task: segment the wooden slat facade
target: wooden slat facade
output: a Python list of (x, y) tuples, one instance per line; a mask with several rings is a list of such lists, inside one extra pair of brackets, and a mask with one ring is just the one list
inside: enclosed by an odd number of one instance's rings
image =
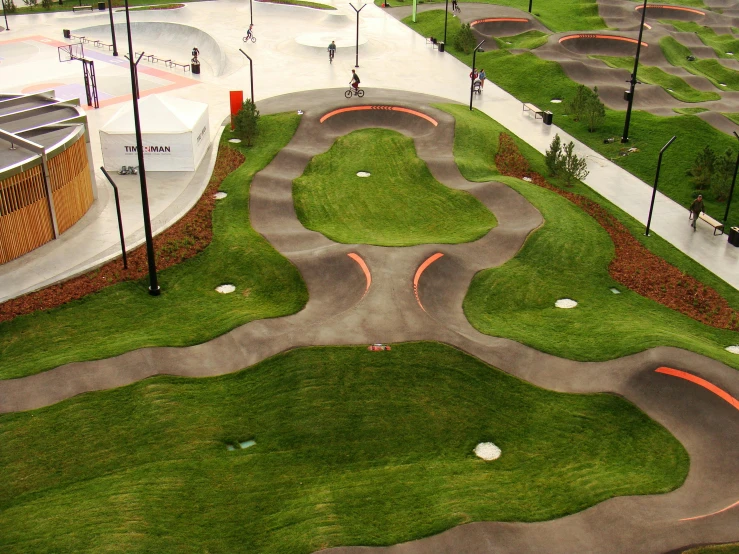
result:
[[(41, 163), (25, 172), (0, 181), (0, 264), (10, 261), (36, 248), (53, 239), (53, 228), (44, 185)], [(71, 147), (50, 159), (48, 163), (54, 204), (60, 233), (68, 229), (86, 213), (93, 201), (92, 186), (84, 137), (80, 137)]]

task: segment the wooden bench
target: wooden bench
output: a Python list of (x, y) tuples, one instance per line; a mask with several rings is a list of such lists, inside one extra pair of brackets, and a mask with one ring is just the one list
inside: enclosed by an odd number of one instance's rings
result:
[(88, 10), (93, 11), (93, 6), (91, 5), (82, 5), (78, 6), (74, 6), (72, 7), (72, 11), (74, 12), (82, 10)]
[(525, 112), (529, 111), (534, 113), (535, 119), (540, 118), (544, 119), (543, 118), (544, 111), (540, 109), (534, 105), (530, 103), (523, 103), (523, 106), (522, 111)]
[(716, 236), (718, 230), (722, 236), (724, 233), (724, 224), (716, 220), (710, 216), (704, 213), (699, 214), (699, 218), (704, 221), (710, 225), (714, 228), (714, 236)]

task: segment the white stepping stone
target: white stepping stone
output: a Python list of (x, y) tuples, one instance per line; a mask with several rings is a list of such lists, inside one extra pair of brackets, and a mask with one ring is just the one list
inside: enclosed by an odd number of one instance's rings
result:
[(493, 443), (489, 442), (484, 442), (477, 445), (474, 451), (477, 456), (482, 459), (487, 461), (491, 461), (499, 458), (501, 454), (501, 449)]
[(225, 284), (216, 288), (215, 290), (220, 293), (224, 294), (228, 294), (234, 292), (236, 288), (233, 284)]
[(564, 299), (560, 299), (555, 302), (555, 306), (558, 308), (566, 309), (570, 309), (575, 307), (577, 306), (577, 302), (571, 299), (565, 298)]

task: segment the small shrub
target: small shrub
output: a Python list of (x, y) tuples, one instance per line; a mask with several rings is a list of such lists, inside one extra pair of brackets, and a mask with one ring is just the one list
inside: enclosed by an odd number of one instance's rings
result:
[(255, 137), (257, 133), (257, 126), (260, 114), (254, 103), (248, 98), (243, 104), (241, 108), (234, 118), (234, 132), (240, 139), (246, 143), (246, 146), (252, 146)]
[(53, 2), (51, 1), (53, 0), (42, 0), (41, 3), (42, 7), (47, 10), (51, 10)]
[(588, 126), (588, 131), (593, 132), (602, 125), (606, 115), (605, 107), (599, 96), (597, 87), (595, 87), (591, 93), (588, 88), (588, 93), (584, 109), (584, 118)]
[(689, 172), (692, 177), (695, 185), (698, 190), (703, 190), (709, 187), (716, 162), (716, 157), (715, 153), (710, 146), (706, 145), (702, 151), (697, 156)]
[(463, 24), (454, 38), (454, 47), (458, 50), (463, 52), (466, 54), (470, 54), (476, 46), (474, 35), (469, 24)]
[(584, 179), (589, 173), (586, 161), (584, 157), (580, 157), (574, 154), (574, 142), (570, 141), (564, 149), (561, 160), (560, 168), (560, 173), (568, 186), (574, 181)]
[(733, 177), (735, 166), (734, 152), (730, 149), (727, 149), (722, 156), (715, 160), (714, 170), (711, 179), (711, 191), (717, 201), (724, 201), (728, 199), (731, 184)]
[(551, 176), (555, 176), (559, 173), (562, 154), (561, 140), (558, 134), (556, 134), (550, 146), (549, 150), (546, 151), (545, 156), (545, 162)]

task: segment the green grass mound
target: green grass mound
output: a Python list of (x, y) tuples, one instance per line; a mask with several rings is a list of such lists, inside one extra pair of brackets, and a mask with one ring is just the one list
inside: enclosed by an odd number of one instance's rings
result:
[(719, 35), (710, 27), (700, 25), (695, 22), (672, 20), (661, 21), (661, 23), (671, 24), (677, 31), (694, 33), (698, 35), (702, 42), (706, 45), (712, 48), (718, 57), (733, 59), (735, 54), (739, 55), (739, 40), (730, 35)]
[[(698, 102), (718, 100), (722, 97), (717, 92), (707, 92), (696, 90), (679, 77), (668, 73), (657, 67), (640, 65), (638, 69), (638, 76), (639, 80), (645, 83), (659, 86), (663, 88), (672, 96), (680, 101), (693, 103)], [(600, 60), (609, 66), (615, 68), (625, 69), (629, 71), (633, 71), (633, 58), (627, 57), (619, 57), (596, 55), (589, 56)]]
[[(470, 194), (448, 188), (434, 179), (423, 161), (416, 156), (413, 140), (395, 131), (379, 129), (363, 129), (339, 138), (329, 151), (314, 158), (300, 177), (294, 181), (293, 193), (297, 215), (305, 227), (322, 233), (334, 241), (345, 243), (362, 243), (385, 246), (407, 246), (428, 243), (452, 244), (473, 241), (482, 237), (498, 222), (485, 206)], [(357, 172), (370, 172), (370, 177), (358, 177)]]
[(694, 548), (686, 550), (684, 554), (739, 554), (739, 543), (732, 543), (734, 544), (719, 545), (709, 546)]
[[(683, 484), (690, 462), (681, 444), (663, 428), (622, 398), (610, 394), (582, 395), (556, 393), (527, 384), (453, 348), (436, 343), (399, 344), (392, 352), (369, 352), (363, 347), (308, 348), (282, 354), (235, 374), (211, 379), (155, 378), (119, 389), (81, 396), (41, 410), (0, 416), (2, 483), (0, 487), (0, 549), (3, 553), (90, 552), (214, 552), (309, 553), (322, 548), (347, 544), (386, 545), (431, 535), (459, 524), (479, 520), (534, 521), (563, 517), (614, 496), (665, 493)], [(495, 462), (484, 462), (472, 454), (477, 442), (494, 441), (503, 453)], [(227, 451), (227, 445), (251, 439), (257, 443), (246, 450)]]
[(692, 55), (691, 51), (672, 37), (667, 36), (660, 39), (659, 44), (666, 58), (672, 65), (684, 68), (687, 71), (696, 75), (702, 76), (709, 80), (715, 87), (721, 90), (739, 90), (739, 72), (731, 69), (721, 64), (718, 60), (710, 59), (697, 59), (691, 62), (687, 58)]
[[(473, 278), (463, 306), (470, 323), (482, 333), (509, 338), (561, 357), (590, 361), (612, 359), (659, 345), (678, 346), (715, 358), (736, 368), (739, 360), (724, 350), (725, 346), (739, 343), (739, 333), (712, 328), (632, 292), (615, 281), (608, 273), (608, 266), (614, 254), (614, 246), (609, 236), (597, 222), (576, 206), (555, 193), (513, 178), (503, 177), (489, 163), (494, 159), (502, 126), (479, 111), (470, 112), (465, 105), (437, 105), (456, 118), (454, 158), (466, 179), (477, 181), (494, 180), (505, 182), (523, 195), (542, 213), (547, 222), (529, 237), (521, 251), (511, 260), (502, 266), (480, 272)], [(709, 283), (736, 304), (739, 298), (736, 292), (672, 247), (651, 237), (646, 245), (675, 265)], [(585, 195), (606, 207), (623, 220), (635, 236), (642, 237), (644, 228), (582, 184), (568, 190)], [(520, 149), (530, 162), (533, 169), (543, 175), (547, 174), (542, 155), (522, 141), (516, 140)], [(554, 303), (561, 298), (571, 298), (579, 302), (578, 308), (568, 310), (555, 308)], [(486, 145), (486, 151), (469, 148), (470, 141)], [(611, 288), (618, 288), (622, 294), (612, 294)]]
[(531, 30), (517, 35), (497, 38), (493, 39), (496, 41), (500, 48), (507, 49), (528, 49), (532, 50), (546, 44), (549, 35), (537, 30)]
[(683, 115), (695, 115), (709, 111), (707, 108), (693, 107), (687, 108), (673, 108), (673, 112)]
[[(227, 198), (218, 202), (213, 212), (213, 237), (211, 245), (192, 259), (159, 273), (162, 296), (152, 297), (147, 294), (147, 281), (121, 283), (47, 312), (38, 312), (0, 324), (0, 379), (16, 378), (40, 372), (70, 362), (104, 358), (147, 346), (182, 346), (204, 342), (252, 320), (282, 316), (297, 312), (306, 304), (308, 293), (298, 270), (250, 227), (248, 213), (249, 190), (253, 175), (266, 166), (291, 139), (300, 120), (299, 116), (291, 113), (261, 117), (259, 124), (260, 135), (252, 148), (240, 148), (246, 157), (245, 163), (223, 181), (220, 190), (228, 194)], [(234, 294), (221, 295), (213, 290), (223, 283), (232, 283), (238, 288)], [(230, 135), (224, 132), (223, 143)]]

